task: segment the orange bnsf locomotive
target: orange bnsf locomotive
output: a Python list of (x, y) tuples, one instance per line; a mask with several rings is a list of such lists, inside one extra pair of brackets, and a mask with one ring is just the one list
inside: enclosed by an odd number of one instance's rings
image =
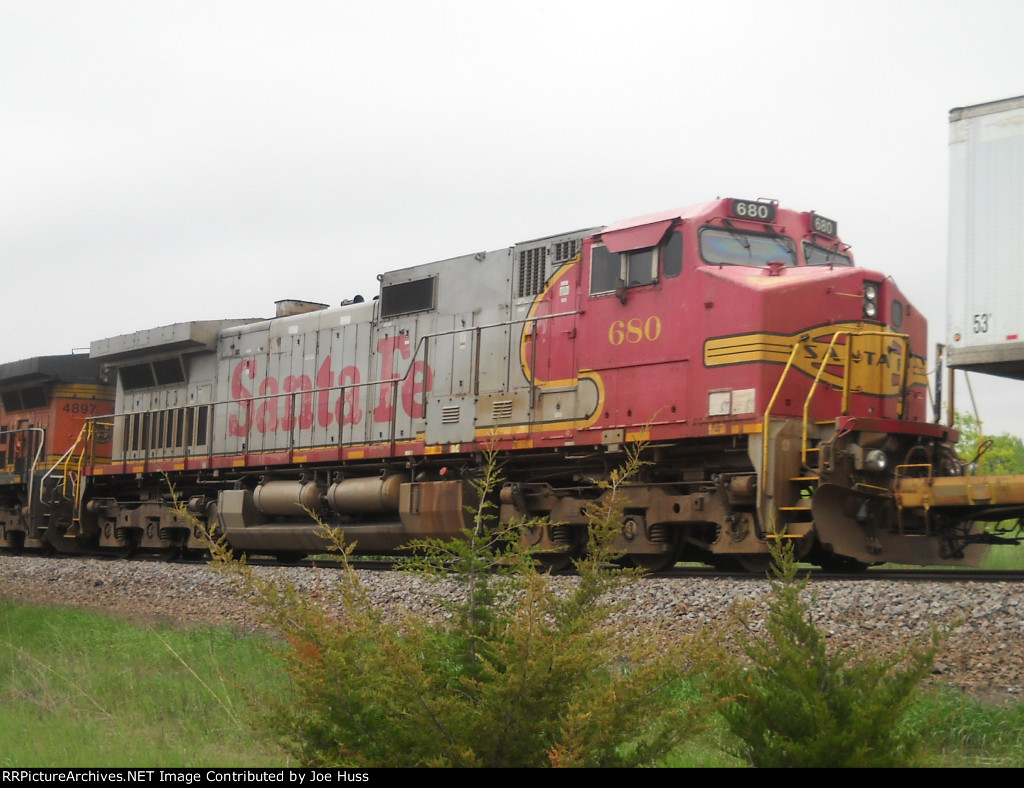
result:
[[(978, 523), (1019, 514), (1024, 495), (1017, 485), (964, 476), (951, 428), (927, 421), (926, 321), (886, 275), (857, 268), (833, 221), (817, 213), (785, 210), (773, 201), (723, 200), (382, 274), (378, 297), (335, 306), (280, 301), (275, 318), (181, 323), (92, 342), (95, 385), (69, 401), (102, 407), (115, 387), (110, 415), (78, 410), (79, 422), (94, 426), (82, 440), (35, 423), (42, 410), (21, 410), (7, 396), (21, 385), (10, 364), (0, 369), (5, 425), (31, 425), (52, 442), (44, 462), (13, 467), (8, 453), (2, 544), (76, 552), (148, 550), (173, 554), (203, 546), (197, 518), (239, 550), (291, 558), (324, 550), (315, 519), (342, 528), (359, 553), (391, 554), (415, 538), (451, 536), (464, 528), (483, 449), (495, 449), (504, 478), (497, 500), (502, 521), (539, 517), (527, 536), (555, 566), (583, 553), (588, 542), (586, 509), (604, 494), (599, 482), (621, 463), (625, 444), (641, 442), (645, 465), (630, 485), (618, 547), (632, 564), (656, 570), (683, 559), (760, 569), (775, 535), (792, 537), (802, 558), (827, 566), (855, 568), (887, 562), (968, 563), (993, 536)], [(68, 395), (54, 383), (54, 408)], [(174, 505), (186, 500), (190, 518)]]
[(35, 358), (0, 365), (0, 547), (12, 549), (49, 547), (44, 538), (49, 526), (53, 500), (67, 495), (86, 468), (93, 468), (111, 460), (110, 426), (94, 421), (113, 412), (114, 390), (103, 378), (100, 365), (83, 354)]

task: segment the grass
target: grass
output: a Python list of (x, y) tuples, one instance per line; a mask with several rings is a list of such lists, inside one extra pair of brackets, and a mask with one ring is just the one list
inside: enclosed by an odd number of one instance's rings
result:
[[(216, 628), (182, 630), (165, 626), (139, 625), (82, 611), (33, 607), (0, 602), (0, 767), (276, 767), (296, 765), (256, 731), (255, 716), (264, 705), (285, 698), (284, 668), (277, 643)], [(904, 722), (922, 742), (924, 767), (1024, 767), (1024, 702), (999, 706), (972, 702), (954, 689), (931, 691), (914, 704)], [(664, 761), (666, 767), (726, 768), (744, 766), (724, 725), (718, 723)]]
[(988, 550), (982, 562), (981, 567), (988, 570), (1019, 570), (1024, 569), (1024, 545), (992, 545)]
[(910, 709), (904, 724), (917, 734), (924, 744), (926, 756), (922, 765), (932, 767), (996, 767), (1017, 768), (1024, 767), (1024, 702), (1000, 705), (985, 704), (968, 700), (960, 693), (950, 689), (941, 689), (929, 693)]
[[(995, 705), (973, 702), (958, 691), (951, 689), (938, 689), (924, 694), (910, 709), (903, 723), (921, 743), (922, 757), (917, 765), (926, 768), (1018, 768), (1024, 766), (1024, 703)], [(738, 756), (739, 742), (732, 737), (721, 723), (706, 731), (665, 761), (665, 766), (680, 768), (733, 768), (745, 766), (744, 761)]]
[(252, 733), (253, 714), (268, 700), (284, 693), (283, 664), (274, 656), (275, 644), (213, 628), (181, 630), (163, 626), (136, 626), (121, 620), (74, 610), (31, 607), (0, 601), (0, 731), (0, 767), (175, 767), (290, 766), (282, 752)]
[[(985, 570), (998, 571), (1015, 571), (1024, 570), (1024, 545), (1005, 544), (988, 546), (978, 568)], [(954, 572), (961, 568), (974, 568), (943, 565), (937, 565), (929, 567), (920, 567), (916, 565), (900, 564), (884, 564), (883, 566), (890, 568), (920, 568), (943, 569)]]

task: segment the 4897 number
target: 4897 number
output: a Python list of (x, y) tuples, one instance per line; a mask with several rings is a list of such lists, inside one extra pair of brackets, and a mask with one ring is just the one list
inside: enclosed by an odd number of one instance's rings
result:
[(63, 412), (77, 415), (92, 416), (97, 414), (97, 406), (95, 403), (83, 402), (76, 402), (72, 403), (65, 403), (62, 409)]

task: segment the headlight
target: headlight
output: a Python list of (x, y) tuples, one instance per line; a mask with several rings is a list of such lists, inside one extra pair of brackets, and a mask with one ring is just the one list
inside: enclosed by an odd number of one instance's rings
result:
[(865, 456), (863, 463), (866, 470), (878, 472), (884, 471), (888, 465), (888, 458), (884, 451), (877, 449), (869, 451)]
[(879, 306), (878, 301), (880, 290), (880, 283), (865, 281), (863, 287), (863, 314), (865, 318), (873, 319), (877, 317), (879, 313)]

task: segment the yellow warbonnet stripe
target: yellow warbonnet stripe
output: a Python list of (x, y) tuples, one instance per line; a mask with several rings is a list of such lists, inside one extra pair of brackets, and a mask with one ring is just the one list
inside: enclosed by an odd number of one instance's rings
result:
[(788, 359), (795, 337), (767, 334), (749, 334), (740, 336), (706, 340), (704, 351), (704, 362), (706, 366), (716, 366), (728, 364), (759, 362), (772, 362), (785, 363)]
[[(907, 344), (904, 336), (879, 327), (850, 322), (809, 328), (789, 335), (764, 332), (708, 339), (704, 345), (704, 363), (706, 367), (755, 363), (786, 363), (795, 344), (800, 344), (801, 348), (794, 359), (794, 367), (813, 378), (823, 362), (826, 366), (820, 378), (825, 382), (839, 387), (844, 384), (843, 372), (851, 348), (851, 387), (865, 393), (884, 396), (898, 394), (907, 361)], [(927, 385), (924, 358), (911, 355), (907, 383), (912, 386)], [(839, 338), (830, 346), (832, 339), (838, 334)]]

